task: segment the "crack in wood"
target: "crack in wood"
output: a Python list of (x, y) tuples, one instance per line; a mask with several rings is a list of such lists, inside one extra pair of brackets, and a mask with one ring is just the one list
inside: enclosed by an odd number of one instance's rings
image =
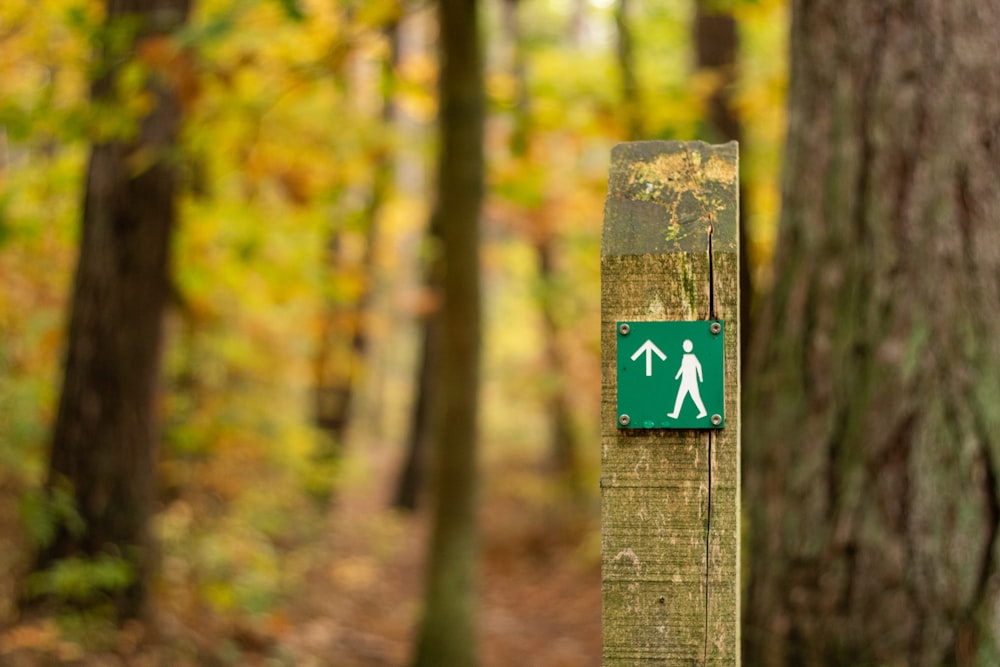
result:
[[(703, 664), (707, 665), (709, 654), (710, 605), (711, 593), (710, 587), (711, 555), (710, 551), (711, 545), (712, 493), (712, 464), (713, 448), (715, 436), (713, 431), (708, 431), (707, 436), (707, 516), (705, 524), (705, 620), (704, 657)], [(708, 228), (707, 238), (709, 297), (709, 319), (714, 320), (716, 316), (715, 312), (713, 255), (712, 250), (713, 225)]]

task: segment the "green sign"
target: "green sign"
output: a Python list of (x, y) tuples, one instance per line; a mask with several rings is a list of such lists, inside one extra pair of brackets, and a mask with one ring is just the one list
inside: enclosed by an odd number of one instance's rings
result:
[(617, 411), (619, 428), (715, 429), (725, 425), (724, 400), (724, 321), (680, 322), (617, 322)]

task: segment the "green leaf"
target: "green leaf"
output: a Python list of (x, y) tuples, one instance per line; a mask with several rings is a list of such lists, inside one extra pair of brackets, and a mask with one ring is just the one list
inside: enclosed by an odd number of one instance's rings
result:
[(49, 595), (63, 599), (79, 601), (85, 601), (107, 592), (121, 590), (130, 585), (134, 581), (135, 575), (133, 564), (120, 557), (102, 554), (94, 558), (73, 557), (57, 560), (49, 569), (30, 575), (28, 581), (29, 593), (34, 596), (42, 596)]
[(298, 4), (297, 0), (278, 0), (287, 17), (293, 21), (300, 22), (304, 20), (305, 16)]
[(20, 506), (21, 519), (34, 544), (41, 548), (48, 547), (56, 536), (59, 526), (64, 526), (71, 535), (81, 535), (86, 525), (76, 507), (75, 500), (71, 491), (67, 486), (57, 485), (49, 489), (36, 489), (28, 491), (21, 497)]

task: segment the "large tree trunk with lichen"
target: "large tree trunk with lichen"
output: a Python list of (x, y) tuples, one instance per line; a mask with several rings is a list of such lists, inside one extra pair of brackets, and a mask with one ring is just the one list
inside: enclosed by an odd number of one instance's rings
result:
[(1000, 158), (1000, 5), (972, 0), (900, 3), (859, 0), (794, 0), (792, 10), (792, 51), (786, 177), (773, 290), (756, 322), (747, 378), (746, 447), (751, 568), (745, 612), (746, 664), (764, 667), (783, 665), (1000, 665), (1000, 581), (998, 544), (1000, 440)]
[(155, 102), (150, 113), (139, 121), (135, 139), (111, 137), (93, 145), (87, 174), (80, 251), (72, 299), (65, 368), (46, 485), (52, 494), (61, 489), (72, 495), (82, 524), (61, 520), (55, 525), (52, 540), (39, 551), (35, 568), (39, 573), (65, 558), (113, 557), (131, 574), (130, 583), (106, 592), (95, 582), (95, 599), (75, 603), (97, 603), (110, 596), (120, 618), (134, 617), (143, 613), (151, 561), (149, 523), (152, 510), (155, 465), (154, 397), (158, 374), (162, 315), (167, 297), (170, 235), (175, 222), (176, 171), (174, 163), (180, 113), (178, 92), (171, 84), (171, 70), (156, 71), (171, 51), (167, 35), (182, 24), (188, 12), (188, 0), (109, 0), (106, 22), (116, 34), (135, 30), (128, 52), (111, 52), (111, 46), (101, 56), (110, 65), (93, 87), (92, 98), (101, 104), (117, 104), (115, 80), (123, 61), (151, 53), (149, 89)]

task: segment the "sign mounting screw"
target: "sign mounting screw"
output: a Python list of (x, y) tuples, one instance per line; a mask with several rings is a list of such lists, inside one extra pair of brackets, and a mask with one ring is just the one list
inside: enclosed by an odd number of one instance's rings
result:
[(710, 330), (713, 335), (717, 335), (721, 332), (722, 328), (721, 324), (718, 322), (712, 322), (710, 326)]
[(620, 425), (624, 426), (628, 426), (630, 423), (630, 418), (628, 414), (623, 414), (619, 416), (619, 420)]
[(621, 335), (628, 335), (630, 331), (630, 326), (626, 323), (622, 323), (619, 327), (619, 331)]
[(714, 426), (718, 426), (722, 424), (722, 416), (718, 414), (713, 414), (711, 417), (711, 422)]

